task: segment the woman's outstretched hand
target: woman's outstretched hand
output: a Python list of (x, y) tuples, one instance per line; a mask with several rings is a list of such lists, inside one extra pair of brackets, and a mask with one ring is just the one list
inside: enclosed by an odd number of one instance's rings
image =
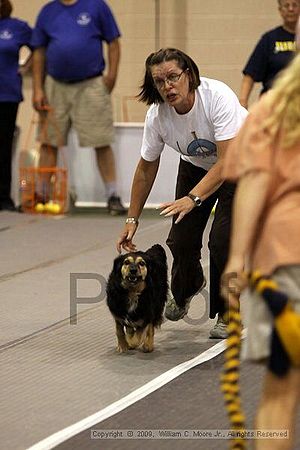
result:
[(158, 206), (157, 209), (162, 209), (162, 210), (159, 215), (162, 215), (166, 217), (168, 217), (179, 214), (178, 215), (177, 219), (175, 220), (175, 224), (179, 223), (184, 217), (187, 214), (195, 207), (195, 204), (192, 199), (187, 196), (186, 196), (171, 202), (163, 203)]

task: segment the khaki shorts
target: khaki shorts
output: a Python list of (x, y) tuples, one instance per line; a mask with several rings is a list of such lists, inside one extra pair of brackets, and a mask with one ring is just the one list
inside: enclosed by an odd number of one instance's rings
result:
[[(273, 326), (273, 317), (269, 311), (264, 299), (258, 293), (247, 290), (243, 296), (244, 301), (246, 301), (246, 307), (243, 316), (244, 325), (248, 328), (247, 332), (247, 336), (243, 343), (242, 352), (242, 359), (259, 360), (267, 358), (270, 354), (271, 335)], [(296, 312), (300, 314), (300, 265), (294, 266), (287, 266), (277, 269), (271, 277), (277, 282), (279, 289), (288, 295)]]
[(55, 127), (50, 119), (47, 129), (42, 133), (41, 140), (54, 146), (66, 145), (69, 131), (72, 125), (77, 133), (80, 146), (87, 147), (102, 147), (110, 145), (114, 137), (114, 133), (112, 113), (111, 97), (106, 87), (103, 82), (103, 77), (99, 76), (76, 83), (62, 83), (47, 75), (45, 83), (45, 91), (49, 104), (54, 108)]

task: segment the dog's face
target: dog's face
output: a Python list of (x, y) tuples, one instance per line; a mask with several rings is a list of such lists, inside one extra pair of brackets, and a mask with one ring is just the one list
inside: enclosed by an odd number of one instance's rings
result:
[(146, 262), (144, 258), (139, 254), (131, 253), (126, 255), (122, 263), (121, 268), (121, 276), (122, 280), (121, 285), (126, 289), (131, 289), (140, 286), (140, 288), (144, 287), (144, 283), (146, 279), (148, 271)]

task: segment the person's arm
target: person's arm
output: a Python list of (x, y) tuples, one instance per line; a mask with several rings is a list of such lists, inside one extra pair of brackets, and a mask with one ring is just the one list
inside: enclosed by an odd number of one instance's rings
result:
[[(200, 181), (190, 192), (192, 194), (198, 197), (203, 201), (216, 191), (221, 185), (223, 181), (222, 178), (222, 162), (227, 149), (232, 139), (217, 142), (218, 160)], [(189, 213), (195, 206), (195, 203), (189, 197), (185, 196), (172, 202), (169, 202), (159, 205), (159, 209), (162, 209), (160, 215), (167, 217), (178, 214), (178, 216), (175, 223), (179, 223), (185, 215)]]
[(104, 82), (111, 93), (113, 89), (116, 82), (117, 77), (120, 58), (120, 48), (119, 39), (117, 38), (108, 44), (108, 56), (107, 73), (103, 76)]
[(33, 81), (33, 105), (35, 109), (40, 110), (48, 103), (44, 91), (45, 64), (45, 58), (46, 49), (43, 47), (39, 47), (34, 50), (33, 55), (32, 71)]
[(243, 76), (240, 89), (239, 100), (241, 105), (248, 109), (249, 99), (255, 83), (259, 82), (263, 83), (266, 79), (269, 69), (268, 65), (269, 61), (269, 56), (270, 48), (273, 48), (274, 44), (270, 44), (270, 34), (271, 33), (267, 32), (260, 38), (248, 60), (246, 65), (243, 70)]
[(243, 75), (240, 91), (239, 100), (240, 104), (247, 109), (248, 109), (249, 98), (253, 88), (255, 82), (254, 82), (253, 78), (249, 75)]
[(136, 169), (132, 185), (130, 204), (127, 217), (135, 219), (135, 223), (127, 223), (117, 242), (117, 249), (120, 254), (122, 248), (127, 251), (134, 251), (137, 247), (133, 244), (132, 239), (136, 231), (138, 224), (138, 220), (143, 209), (143, 207), (148, 197), (157, 174), (160, 158), (150, 162), (141, 158)]
[(234, 199), (233, 210), (229, 257), (222, 278), (222, 294), (225, 299), (230, 299), (230, 294), (234, 293), (234, 297), (237, 297), (245, 284), (245, 278), (243, 274), (245, 259), (251, 252), (258, 224), (265, 205), (269, 187), (270, 177), (269, 172), (254, 170), (245, 174), (240, 180), (238, 184)]
[(32, 53), (30, 53), (26, 59), (20, 63), (19, 68), (19, 72), (21, 75), (22, 76), (26, 75), (31, 70), (32, 66)]

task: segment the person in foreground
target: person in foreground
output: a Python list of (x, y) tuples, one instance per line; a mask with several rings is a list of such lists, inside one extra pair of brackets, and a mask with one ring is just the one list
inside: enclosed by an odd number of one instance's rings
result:
[[(300, 241), (299, 237), (300, 219), (300, 54), (298, 54), (288, 68), (284, 70), (270, 91), (262, 97), (250, 112), (236, 140), (229, 150), (224, 160), (223, 176), (227, 180), (239, 180), (234, 202), (232, 230), (229, 257), (222, 279), (222, 294), (233, 307), (239, 294), (247, 284), (244, 272), (245, 267), (252, 272), (258, 271), (265, 277), (269, 276), (289, 299), (296, 313), (300, 314)], [(295, 423), (300, 391), (300, 370), (292, 364), (286, 373), (279, 376), (269, 369), (272, 332), (274, 325), (271, 313), (261, 295), (248, 287), (245, 293), (248, 309), (245, 315), (245, 322), (248, 327), (248, 335), (243, 349), (245, 358), (255, 361), (264, 361), (269, 359), (269, 365), (265, 377), (262, 395), (256, 416), (255, 429), (288, 430), (290, 439), (280, 440), (257, 440), (255, 449), (260, 450), (288, 450), (292, 448)]]
[(146, 61), (144, 80), (139, 96), (140, 100), (150, 105), (146, 118), (140, 160), (136, 169), (131, 190), (131, 201), (125, 226), (117, 243), (117, 250), (135, 251), (133, 238), (138, 226), (138, 220), (156, 177), (160, 161), (160, 156), (166, 144), (181, 156), (177, 175), (176, 200), (160, 205), (162, 216), (174, 216), (167, 242), (173, 256), (171, 287), (172, 295), (167, 303), (165, 315), (170, 320), (176, 321), (184, 317), (188, 310), (191, 299), (204, 286), (205, 281), (201, 264), (201, 253), (203, 233), (216, 200), (218, 201), (210, 236), (210, 317), (214, 318), (218, 313), (218, 320), (210, 335), (213, 338), (227, 338), (226, 325), (223, 319), (225, 307), (219, 292), (220, 277), (227, 259), (232, 199), (235, 187), (229, 182), (221, 183), (221, 161), (231, 140), (235, 137), (247, 113), (231, 89), (223, 83), (216, 80), (200, 77), (198, 67), (190, 57), (178, 49), (166, 48), (150, 54)]

